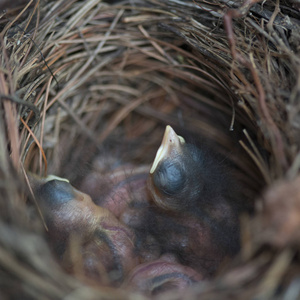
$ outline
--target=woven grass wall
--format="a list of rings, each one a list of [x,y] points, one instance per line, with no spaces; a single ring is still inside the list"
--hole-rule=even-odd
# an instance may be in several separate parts
[[[0,22],[1,63],[0,74],[0,174],[1,178],[0,239],[0,299],[143,299],[148,297],[127,290],[91,285],[63,271],[50,251],[38,206],[32,199],[28,182],[28,173],[44,176],[54,174],[68,179],[77,187],[100,159],[102,169],[108,172],[116,165],[129,163],[138,167],[150,165],[161,140],[165,126],[169,124],[183,133],[208,144],[232,163],[242,189],[242,197],[253,209],[253,214],[241,216],[241,251],[228,267],[214,278],[186,291],[184,295],[172,292],[156,298],[174,299],[298,299],[300,274],[299,252],[300,248],[299,132],[300,68],[300,5],[298,0],[266,1],[253,0],[235,1],[220,0],[208,1],[147,0],[113,1],[86,0],[32,1],[18,1],[19,7],[4,2]]]

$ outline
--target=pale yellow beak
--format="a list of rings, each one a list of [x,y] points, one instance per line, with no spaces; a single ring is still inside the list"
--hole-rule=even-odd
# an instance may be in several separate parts
[[[48,182],[53,180],[64,181],[68,183],[69,183],[69,180],[65,178],[63,178],[53,175],[49,175],[45,178],[45,182]]]
[[[165,157],[168,156],[175,148],[179,153],[181,148],[181,147],[185,142],[184,138],[180,136],[177,135],[170,125],[167,125],[166,128],[163,138],[162,142],[158,150],[154,161],[149,174],[153,174],[161,160]]]

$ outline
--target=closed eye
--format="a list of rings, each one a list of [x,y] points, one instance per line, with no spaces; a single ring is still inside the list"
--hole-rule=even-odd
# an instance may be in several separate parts
[[[160,191],[168,195],[174,195],[181,191],[184,187],[186,180],[186,176],[185,172],[182,168],[179,163],[168,160],[162,162],[156,171],[153,176],[154,184]]]

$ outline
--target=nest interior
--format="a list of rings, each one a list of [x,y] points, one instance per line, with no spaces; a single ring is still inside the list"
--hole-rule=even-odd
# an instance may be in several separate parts
[[[77,187],[100,159],[101,169],[110,170],[121,164],[147,165],[151,163],[159,146],[165,125],[169,124],[199,143],[206,143],[231,162],[242,189],[241,197],[253,208],[252,215],[241,215],[241,251],[231,264],[215,278],[185,292],[184,298],[223,299],[295,299],[299,298],[300,248],[299,132],[300,60],[300,1],[262,1],[256,0],[234,1],[157,1],[153,0],[111,1],[34,1],[18,1],[19,6],[12,8],[6,3],[0,20],[1,32],[1,53],[0,86],[1,107],[0,132],[1,209],[0,214],[0,296],[4,299],[52,299],[141,299],[145,296],[118,289],[90,286],[63,271],[53,257],[45,238],[45,231],[37,207],[29,204],[26,180],[27,171],[39,175],[54,174],[68,179]],[[176,299],[184,296],[171,293],[164,298]]]

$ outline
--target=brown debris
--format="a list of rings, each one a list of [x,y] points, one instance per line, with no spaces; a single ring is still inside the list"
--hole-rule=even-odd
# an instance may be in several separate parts
[[[262,234],[262,238],[273,245],[280,248],[292,246],[299,247],[300,243],[300,178],[299,176],[293,180],[274,183],[263,196],[263,210],[261,216],[261,225],[263,230]]]

